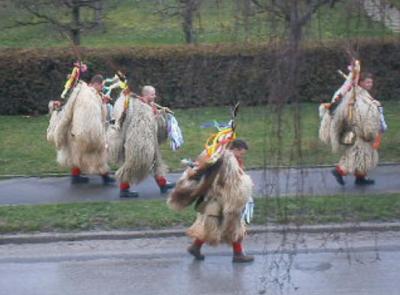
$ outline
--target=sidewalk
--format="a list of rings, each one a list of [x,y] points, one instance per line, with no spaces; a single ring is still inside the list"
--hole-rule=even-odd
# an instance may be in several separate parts
[[[376,180],[376,185],[362,187],[354,185],[354,178],[350,176],[346,177],[346,187],[338,185],[331,174],[332,167],[302,168],[291,168],[256,170],[248,171],[255,184],[255,194],[259,196],[279,197],[290,196],[338,195],[343,194],[375,194],[400,192],[400,164],[379,166],[371,172],[370,177]],[[117,185],[104,187],[101,183],[101,177],[91,175],[89,184],[75,186],[71,186],[69,177],[47,177],[43,178],[35,177],[0,180],[0,205],[67,203],[71,202],[104,201],[120,201]],[[164,199],[167,195],[161,195],[154,180],[150,177],[135,188],[140,194],[140,199]],[[169,180],[176,181],[181,174],[176,172],[168,175]]]

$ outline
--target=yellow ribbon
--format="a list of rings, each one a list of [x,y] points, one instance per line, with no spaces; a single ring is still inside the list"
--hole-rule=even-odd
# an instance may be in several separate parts
[[[210,162],[215,162],[221,155],[226,146],[231,142],[236,139],[237,135],[236,134],[233,130],[232,128],[226,128],[210,136],[207,140],[205,146],[205,150],[206,150],[209,161]]]

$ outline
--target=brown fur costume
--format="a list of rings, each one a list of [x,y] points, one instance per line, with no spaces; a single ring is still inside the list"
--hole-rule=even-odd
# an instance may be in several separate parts
[[[166,175],[166,167],[162,160],[160,149],[160,143],[159,136],[167,132],[162,129],[164,125],[157,120],[164,120],[164,114],[162,113],[157,117],[150,106],[135,98],[130,98],[129,106],[124,116],[125,118],[121,127],[119,123],[123,113],[125,96],[121,95],[114,105],[114,116],[116,120],[115,125],[111,126],[107,132],[107,136],[109,144],[109,154],[112,162],[121,165],[116,174],[119,181],[123,183],[137,184],[143,180],[153,171],[155,175]]]
[[[347,93],[332,114],[327,111],[323,111],[323,105],[320,110],[321,118],[321,124],[319,132],[320,139],[325,143],[331,145],[333,152],[343,151],[339,164],[340,167],[344,168],[346,173],[352,173],[365,174],[377,165],[378,161],[378,153],[372,146],[373,142],[379,134],[380,130],[380,115],[377,104],[370,95],[367,90],[358,86],[354,89]],[[351,104],[354,100],[354,106]]]
[[[217,245],[222,242],[230,244],[242,240],[245,233],[245,226],[241,219],[242,212],[252,192],[252,182],[249,176],[241,169],[237,160],[234,155],[230,150],[226,150],[218,162],[201,173],[200,177],[194,178],[189,177],[189,172],[191,168],[187,169],[177,183],[176,187],[171,193],[167,202],[172,209],[179,211],[188,206],[195,201],[198,201],[196,206],[198,213],[197,218],[193,225],[188,229],[187,233],[190,237],[204,241],[212,245]]]
[[[51,115],[50,123],[47,132],[47,139],[50,143],[54,144],[57,150],[57,160],[59,164],[65,167],[78,167],[84,172],[92,174],[106,174],[109,170],[107,163],[106,140],[105,120],[106,112],[101,97],[97,94],[95,90],[83,82],[79,82],[72,92],[70,97],[62,110],[52,110],[50,107]]]

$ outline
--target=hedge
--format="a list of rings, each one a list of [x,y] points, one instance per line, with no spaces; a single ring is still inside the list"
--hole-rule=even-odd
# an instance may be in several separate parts
[[[138,93],[141,86],[151,84],[156,87],[161,98],[160,104],[177,108],[182,108],[202,106],[227,105],[239,100],[248,105],[262,104],[268,101],[270,87],[276,75],[277,52],[266,45],[245,45],[241,46],[226,45],[222,46],[170,46],[158,48],[126,48],[94,49],[80,48],[79,53],[91,70],[82,78],[87,79],[95,73],[100,73],[107,77],[112,76],[117,69],[125,71]],[[7,49],[0,51],[0,114],[35,114],[47,112],[48,101],[58,97],[62,91],[66,76],[70,72],[72,63],[76,59],[75,50],[63,48],[25,50]],[[346,69],[348,58],[342,45],[337,42],[316,46],[307,46],[302,52],[302,65],[300,69],[300,78],[297,91],[299,98],[304,101],[314,101],[327,100],[343,80],[336,72],[338,68]],[[372,71],[376,76],[376,92],[380,100],[395,99],[400,96],[400,43],[395,40],[367,40],[358,43],[358,53],[363,63],[363,68]]]

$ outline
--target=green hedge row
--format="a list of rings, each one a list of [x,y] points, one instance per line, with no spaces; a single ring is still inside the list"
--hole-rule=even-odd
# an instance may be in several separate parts
[[[79,53],[84,61],[89,65],[90,71],[84,76],[86,80],[98,72],[110,78],[118,68],[126,71],[132,84],[137,86],[137,93],[142,85],[151,84],[156,87],[164,105],[179,108],[203,106],[226,105],[239,100],[247,105],[262,104],[268,101],[269,90],[277,75],[275,64],[278,56],[267,46],[226,46],[217,46],[144,48],[79,49]],[[50,99],[57,98],[62,92],[66,77],[76,56],[77,50],[63,49],[0,50],[0,114],[34,114],[47,112],[47,104]],[[328,99],[343,80],[336,72],[338,68],[345,69],[349,60],[341,44],[330,43],[329,45],[309,46],[302,52],[303,65],[300,72],[300,79],[297,91],[300,99],[306,101],[318,101]],[[358,52],[363,63],[363,68],[372,71],[376,76],[376,92],[381,100],[400,98],[400,43],[395,40],[369,40],[358,44]]]

